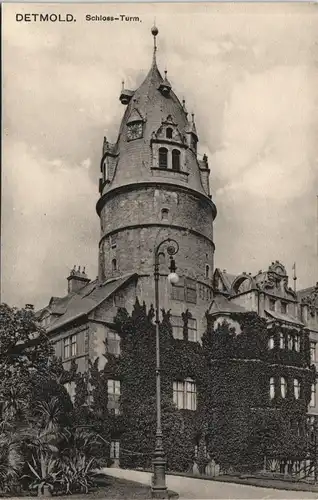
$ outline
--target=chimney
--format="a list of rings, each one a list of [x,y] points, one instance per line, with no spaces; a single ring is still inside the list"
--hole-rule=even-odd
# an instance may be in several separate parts
[[[75,264],[74,267],[71,271],[69,276],[67,277],[68,283],[68,293],[72,293],[76,292],[82,288],[87,284],[91,281],[90,280],[87,276],[85,272],[85,266],[81,272],[81,269],[79,265],[77,271]]]

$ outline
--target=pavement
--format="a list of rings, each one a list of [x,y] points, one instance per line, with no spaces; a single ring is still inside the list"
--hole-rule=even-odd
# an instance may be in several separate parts
[[[307,491],[300,491],[282,490],[246,485],[237,484],[226,482],[192,478],[188,478],[183,476],[167,475],[166,478],[168,489],[178,493],[181,500],[184,499],[229,499],[233,500],[242,499],[298,499],[314,499],[318,500],[318,493]],[[146,485],[151,485],[151,478],[152,474],[148,472],[136,471],[126,469],[112,468],[104,468],[100,471],[110,476],[137,482]]]

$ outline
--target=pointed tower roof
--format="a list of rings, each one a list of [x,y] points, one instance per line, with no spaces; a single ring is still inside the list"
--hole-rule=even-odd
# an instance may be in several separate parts
[[[121,188],[130,184],[159,183],[178,185],[194,190],[207,197],[202,184],[198,162],[196,157],[191,151],[185,150],[185,162],[187,173],[187,179],[186,186],[183,178],[162,177],[159,173],[152,169],[153,163],[151,144],[154,136],[170,114],[180,135],[185,137],[189,124],[185,107],[180,101],[172,89],[171,85],[167,78],[163,78],[157,66],[157,51],[156,38],[159,30],[154,26],[151,31],[154,39],[153,55],[150,70],[138,89],[134,91],[133,95],[128,104],[122,120],[116,145],[117,149],[118,159],[113,179],[103,188],[102,196],[115,189]],[[138,114],[142,123],[142,137],[132,141],[127,135],[129,122],[138,120]],[[169,92],[162,91],[163,86],[169,86]],[[194,123],[191,126],[197,136]]]

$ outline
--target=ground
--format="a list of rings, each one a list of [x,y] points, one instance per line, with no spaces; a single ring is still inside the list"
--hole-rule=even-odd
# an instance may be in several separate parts
[[[312,498],[318,500],[318,492],[302,491],[289,491],[270,488],[264,488],[248,485],[236,484],[225,482],[190,478],[172,475],[167,475],[167,485],[169,489],[174,491],[179,494],[180,499],[236,499],[234,500],[244,499],[308,499]],[[103,472],[114,477],[123,478],[134,481],[138,481],[143,484],[149,486],[151,481],[151,473],[111,468],[112,469],[105,468]]]

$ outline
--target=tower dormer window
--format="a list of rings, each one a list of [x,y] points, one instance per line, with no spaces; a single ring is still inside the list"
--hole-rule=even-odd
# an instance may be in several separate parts
[[[176,171],[180,171],[180,151],[179,151],[175,149],[173,150],[172,151],[172,169]]]
[[[170,127],[166,129],[166,138],[168,139],[172,139],[172,136],[173,132],[171,128]]]
[[[168,168],[168,150],[165,148],[160,148],[159,151],[159,168]]]

